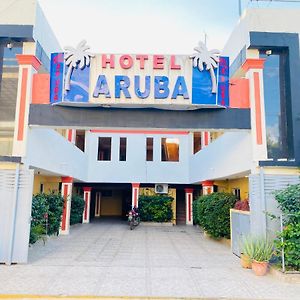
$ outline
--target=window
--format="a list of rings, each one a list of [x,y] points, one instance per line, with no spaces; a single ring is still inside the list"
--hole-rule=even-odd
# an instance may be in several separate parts
[[[127,139],[126,137],[122,137],[120,138],[119,155],[119,161],[126,161],[126,153],[127,143]]]
[[[194,132],[193,135],[193,153],[195,154],[201,150],[201,132]]]
[[[232,192],[235,196],[237,200],[240,200],[241,199],[240,194],[240,189],[238,188],[234,188],[233,187]]]
[[[162,138],[161,141],[161,161],[179,162],[179,139],[177,138]]]
[[[85,150],[85,131],[81,130],[76,130],[76,137],[75,144],[80,150],[84,152]]]
[[[268,158],[279,159],[286,159],[294,157],[293,151],[292,132],[291,118],[289,92],[289,81],[290,83],[288,68],[288,53],[286,50],[278,51],[272,50],[271,55],[261,54],[261,57],[265,58],[265,62],[263,74],[264,86],[265,111],[266,131]]]
[[[98,160],[101,161],[110,161],[111,159],[111,137],[99,137],[98,144]]]
[[[147,138],[146,139],[146,161],[153,161],[153,138],[149,137]]]

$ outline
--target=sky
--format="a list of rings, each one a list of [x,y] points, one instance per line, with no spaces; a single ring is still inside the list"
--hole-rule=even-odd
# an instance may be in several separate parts
[[[93,52],[98,53],[141,53],[186,54],[191,53],[199,40],[205,41],[205,35],[209,50],[215,48],[222,50],[232,30],[239,20],[239,0],[39,0],[40,4],[62,47],[69,46],[76,46],[81,40],[86,39]],[[284,7],[295,6],[300,7],[300,3],[287,3],[263,2],[247,0],[241,0],[243,9],[250,7]]]

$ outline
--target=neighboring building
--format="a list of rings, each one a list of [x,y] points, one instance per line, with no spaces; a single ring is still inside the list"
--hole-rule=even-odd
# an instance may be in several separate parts
[[[26,262],[32,193],[56,191],[63,194],[66,202],[61,234],[69,234],[69,219],[72,193],[82,193],[86,202],[83,223],[87,223],[93,218],[124,216],[130,207],[138,204],[138,194],[167,193],[174,197],[174,224],[193,224],[192,213],[192,199],[199,195],[220,191],[232,192],[240,199],[250,198],[250,232],[257,234],[266,234],[275,230],[277,225],[268,220],[264,211],[277,212],[272,191],[299,181],[300,149],[299,118],[300,108],[298,83],[296,79],[300,70],[298,25],[297,12],[288,10],[284,15],[286,22],[281,22],[282,12],[259,9],[246,11],[231,36],[221,55],[230,58],[230,98],[223,84],[221,67],[216,71],[219,78],[217,98],[211,93],[197,97],[200,87],[195,87],[193,79],[200,77],[188,56],[164,56],[168,64],[161,68],[163,59],[149,55],[145,58],[139,57],[138,62],[149,60],[155,65],[154,69],[130,67],[132,55],[114,56],[122,60],[123,65],[108,69],[112,64],[112,55],[96,55],[90,70],[81,82],[80,72],[86,72],[87,68],[74,68],[70,76],[70,90],[63,91],[63,54],[39,7],[35,5],[35,1],[26,1],[26,6],[33,15],[23,20],[14,16],[15,7],[11,7],[0,29],[3,62],[0,101],[0,164],[0,226],[8,230],[0,233],[0,237],[7,242],[0,250],[0,262]],[[129,76],[140,75],[159,76],[148,89],[145,78],[145,90],[135,88],[137,102],[131,102],[123,85],[127,79],[125,69]],[[163,92],[164,83],[161,75],[169,78],[173,88],[171,96],[163,97],[171,110],[162,110],[166,104],[152,102],[144,109],[143,99]],[[122,76],[119,82],[120,102],[110,91],[113,84],[112,76]],[[50,52],[58,53],[52,56],[52,75],[50,83]],[[52,106],[50,102],[60,102],[63,94],[70,103],[62,102]],[[211,79],[203,85],[211,91]],[[102,99],[105,107],[99,107],[98,96]],[[108,76],[99,78],[100,71]],[[3,215],[4,208],[11,213]],[[228,80],[224,74],[224,84]],[[197,105],[198,110],[192,110]]]

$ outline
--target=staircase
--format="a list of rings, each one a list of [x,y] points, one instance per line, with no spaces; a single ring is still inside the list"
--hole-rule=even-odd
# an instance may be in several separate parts
[[[186,224],[186,215],[185,198],[185,194],[183,190],[183,192],[179,191],[178,190],[176,197],[176,223],[177,225],[181,225]]]

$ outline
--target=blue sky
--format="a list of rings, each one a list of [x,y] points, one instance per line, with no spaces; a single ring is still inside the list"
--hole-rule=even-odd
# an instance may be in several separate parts
[[[94,52],[111,53],[161,53],[186,54],[191,53],[199,40],[204,40],[205,32],[207,36],[207,42],[208,48],[215,48],[222,49],[232,29],[238,21],[239,16],[238,7],[238,0],[50,0],[40,0],[41,6],[60,42],[62,47],[69,45],[74,46],[79,43],[82,39],[86,39]],[[299,4],[268,3],[246,0],[242,0],[243,9],[251,6],[256,7],[300,6]]]

